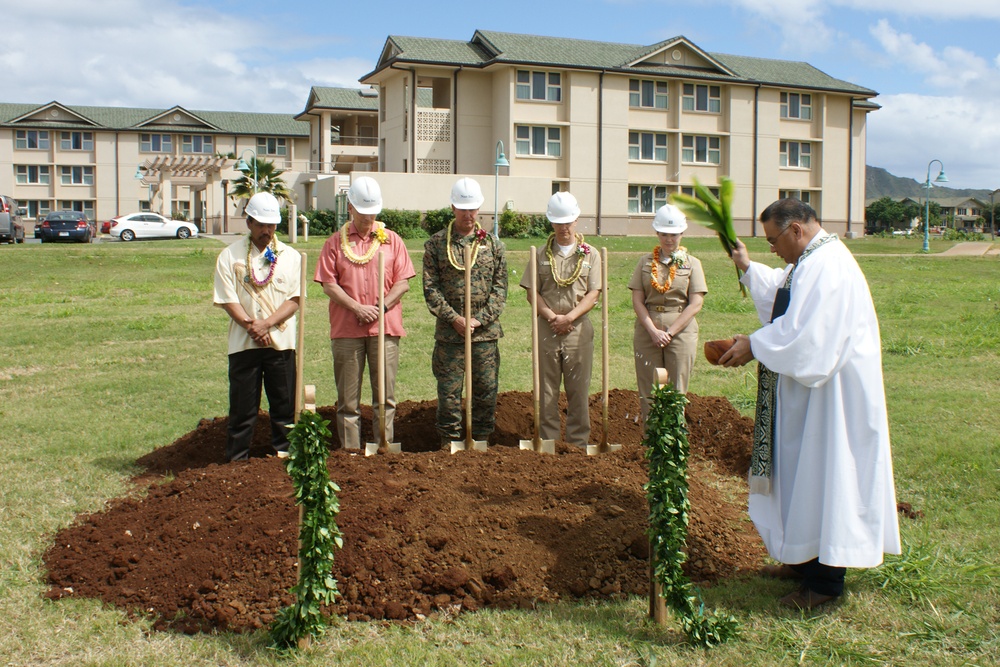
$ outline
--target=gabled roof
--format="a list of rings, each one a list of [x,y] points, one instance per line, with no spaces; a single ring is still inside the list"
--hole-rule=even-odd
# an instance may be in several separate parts
[[[375,70],[361,78],[362,82],[374,83],[374,75],[396,63],[403,63],[484,68],[497,64],[516,64],[578,69],[597,69],[617,72],[781,86],[840,92],[866,97],[876,96],[876,91],[832,77],[807,63],[711,53],[702,50],[682,35],[650,45],[639,45],[477,30],[470,41],[465,41],[389,35]],[[677,64],[663,56],[667,49],[683,48],[695,56]]]
[[[97,130],[187,132],[218,134],[309,137],[308,124],[296,120],[288,114],[206,111],[186,110],[178,106],[168,109],[153,109],[118,107],[99,107],[66,105],[53,102],[45,105],[8,103],[0,103],[0,127],[19,128],[64,129],[84,127]],[[66,110],[60,117],[47,121],[45,111]],[[183,124],[176,124],[172,117],[176,113],[182,115]]]
[[[377,112],[379,107],[378,93],[376,89],[364,89],[333,87],[313,87],[310,91],[304,110],[294,118],[300,119],[314,109],[329,109],[362,112]]]

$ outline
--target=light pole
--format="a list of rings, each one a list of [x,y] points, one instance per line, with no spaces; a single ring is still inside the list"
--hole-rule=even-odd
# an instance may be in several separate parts
[[[930,192],[932,185],[930,178],[931,167],[936,161],[941,167],[938,175],[935,179],[935,182],[940,183],[948,182],[948,178],[945,174],[943,164],[940,160],[935,159],[929,162],[927,170],[927,176],[924,186],[926,189],[925,206],[923,252],[929,253],[929,206]]]
[[[249,171],[250,167],[242,157],[248,152],[252,153],[253,159],[252,165],[253,173],[253,190],[255,194],[258,190],[257,169],[257,156],[255,150],[247,148],[243,151],[240,157],[235,164],[235,168],[239,171],[244,172]]]
[[[495,172],[494,227],[494,236],[499,239],[499,208],[498,187],[499,169],[502,167],[509,167],[510,165],[504,154],[504,150],[502,139],[496,143],[496,157],[494,166]]]

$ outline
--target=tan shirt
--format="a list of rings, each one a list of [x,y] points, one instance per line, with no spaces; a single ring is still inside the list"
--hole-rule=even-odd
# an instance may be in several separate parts
[[[688,261],[682,266],[678,268],[670,288],[664,294],[654,289],[651,283],[651,275],[652,253],[647,253],[640,259],[628,284],[629,289],[642,291],[647,309],[665,309],[658,312],[681,312],[688,304],[690,294],[699,293],[706,294],[708,290],[701,263],[697,258],[688,254]],[[662,261],[657,270],[661,285],[669,274],[669,267]]]
[[[544,245],[536,255],[538,279],[538,293],[549,307],[557,314],[567,314],[581,301],[588,292],[601,289],[602,281],[600,255],[596,249],[588,245],[590,252],[582,257],[582,264],[579,277],[568,287],[559,287],[552,274],[552,265],[546,256]],[[556,272],[560,279],[568,279],[574,272],[580,257],[575,251],[567,256],[559,255],[558,246],[554,247],[553,257]],[[521,288],[530,289],[530,259],[520,283]]]
[[[214,283],[214,304],[240,303],[250,318],[265,319],[287,300],[300,296],[301,255],[298,251],[276,240],[277,260],[273,277],[266,286],[258,286],[244,280],[247,276],[246,265],[248,238],[244,236],[221,252],[217,260]],[[282,350],[295,349],[297,340],[296,317],[291,317],[283,323],[283,328],[275,327],[271,329],[270,334],[273,349]],[[252,339],[247,331],[230,318],[228,334],[228,353],[232,354],[247,350],[261,348]],[[268,274],[268,264],[256,247],[251,244],[251,265],[257,280],[263,280]]]

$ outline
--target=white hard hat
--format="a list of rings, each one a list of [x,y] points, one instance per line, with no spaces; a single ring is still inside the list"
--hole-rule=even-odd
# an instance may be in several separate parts
[[[458,180],[453,186],[451,192],[451,203],[457,209],[479,209],[485,200],[478,182],[473,179],[466,177]]]
[[[675,206],[671,204],[666,204],[658,209],[655,214],[652,225],[654,230],[658,233],[677,234],[683,233],[687,228],[686,216]]]
[[[364,215],[377,214],[382,210],[382,198],[380,187],[376,181],[370,177],[364,176],[355,179],[352,183],[346,197],[356,211],[360,214]]]
[[[267,192],[258,192],[251,197],[245,208],[245,216],[254,218],[260,224],[276,225],[280,223],[281,219],[280,208],[278,201],[273,195]]]
[[[546,216],[551,223],[557,224],[574,222],[580,216],[580,208],[576,199],[570,192],[557,192],[551,196],[547,207]]]

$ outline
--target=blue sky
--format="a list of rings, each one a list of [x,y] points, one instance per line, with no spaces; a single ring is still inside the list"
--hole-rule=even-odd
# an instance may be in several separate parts
[[[1000,188],[1000,0],[688,0],[577,0],[574,4],[508,0],[502,3],[435,1],[425,3],[375,0],[349,3],[312,0],[285,3],[272,0],[94,0],[32,0],[25,2],[2,0],[6,36],[0,42],[0,78],[5,102],[44,103],[54,100],[71,105],[109,105],[282,112],[301,112],[310,86],[358,86],[357,78],[372,70],[388,34],[468,40],[476,29],[483,29],[647,45],[681,34],[706,51],[806,61],[831,75],[878,91],[881,109],[868,117],[868,163],[923,182],[930,160],[941,159],[953,188]]]

